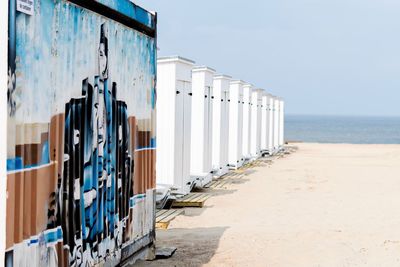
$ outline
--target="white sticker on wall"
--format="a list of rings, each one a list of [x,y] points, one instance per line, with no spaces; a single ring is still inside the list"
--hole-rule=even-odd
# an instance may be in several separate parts
[[[34,0],[17,0],[17,11],[24,13],[28,15],[33,15],[34,11]]]

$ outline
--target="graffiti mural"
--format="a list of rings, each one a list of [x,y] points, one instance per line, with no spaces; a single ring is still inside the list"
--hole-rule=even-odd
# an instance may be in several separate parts
[[[139,250],[152,245],[154,240],[155,136],[155,103],[156,43],[155,38],[97,13],[65,0],[36,0],[34,16],[15,12],[15,0],[10,0],[9,20],[8,127],[7,163],[6,266],[89,266],[102,265],[115,266]],[[129,7],[142,17],[144,25],[155,28],[155,17],[127,1],[123,0],[124,14],[130,14]]]

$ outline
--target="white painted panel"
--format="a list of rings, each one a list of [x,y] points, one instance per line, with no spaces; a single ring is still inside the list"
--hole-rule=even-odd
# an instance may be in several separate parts
[[[227,89],[223,91],[222,101],[223,105],[222,112],[222,121],[220,139],[221,137],[221,170],[220,174],[223,174],[228,171],[228,167],[229,161],[228,163],[229,147],[229,134],[230,136],[229,129],[229,103],[228,101],[230,97],[229,88],[229,82],[227,81],[225,86],[223,87]]]
[[[279,100],[278,98],[274,98],[274,137],[273,142],[274,146],[274,150],[277,151],[279,147]]]
[[[221,156],[222,152],[221,145],[222,147],[221,136],[221,130],[223,121],[222,119],[223,105],[222,101],[216,101],[218,100],[222,100],[222,79],[218,79],[214,78],[213,87],[214,85],[214,90],[213,113],[213,125],[212,156],[212,163],[214,172],[218,172],[221,166]]]
[[[243,165],[244,159],[242,151],[243,135],[243,84],[245,84],[241,81],[234,81],[230,83],[230,98],[228,102],[229,104],[229,166],[232,168],[237,168]]]
[[[284,102],[282,99],[280,102],[280,134],[279,145],[280,147],[284,146],[284,121],[285,117],[284,112]]]
[[[213,88],[214,92],[213,107],[213,124],[212,153],[212,164],[213,170],[215,175],[220,176],[228,172],[228,154],[229,126],[229,108],[228,103],[229,95],[230,77],[221,75],[214,77]]]
[[[193,182],[192,178],[190,174],[190,167],[191,145],[191,124],[192,102],[192,83],[185,82],[184,91],[184,104],[183,111],[185,115],[183,121],[183,138],[182,142],[183,144],[183,154],[182,175],[184,183],[183,186],[185,188],[184,192],[186,193],[190,191],[191,186]]]
[[[183,162],[184,158],[183,156],[185,144],[186,143],[182,142],[184,135],[184,118],[186,115],[184,112],[184,91],[186,82],[181,80],[177,80],[175,84],[175,96],[174,94],[175,102],[175,129],[173,138],[174,148],[175,153],[171,157],[174,162],[174,168],[172,173],[174,180],[173,184],[179,188],[184,188],[185,182],[185,178],[183,175]],[[171,166],[166,166],[166,170],[172,167],[172,164]],[[165,173],[159,173],[160,176]],[[166,123],[166,121],[160,123]],[[167,159],[169,161],[172,159]]]
[[[157,114],[158,119],[157,122],[157,134],[160,134],[157,138],[156,166],[157,176],[157,184],[165,184],[174,185],[173,177],[175,176],[175,154],[171,157],[167,157],[168,151],[175,151],[175,142],[176,120],[176,98],[175,93],[176,89],[175,70],[175,64],[162,64],[158,63],[157,70],[158,87]]]
[[[262,105],[261,110],[262,108],[261,117],[261,143],[260,145],[261,151],[267,151],[268,149],[268,125],[269,127],[268,120],[268,108],[269,110],[268,96],[266,92],[264,92],[262,96]]]
[[[259,89],[252,91],[251,100],[251,124],[250,145],[250,149],[251,157],[256,158],[260,156],[261,154],[261,124],[262,102],[263,90]]]
[[[191,175],[196,179],[196,185],[200,187],[208,183],[212,178],[212,112],[213,90],[213,76],[215,72],[214,70],[206,67],[197,67],[192,70],[192,82],[193,80],[192,89],[193,96],[192,103],[192,126],[190,171]]]
[[[251,146],[251,109],[252,95],[253,89],[251,85],[247,84],[243,86],[243,102],[242,100],[243,108],[243,128],[242,139],[243,137],[242,146],[242,152],[245,159],[250,159],[251,157],[250,144]]]
[[[274,101],[272,96],[270,95],[269,94],[268,101],[269,102],[268,109],[268,123],[269,127],[268,128],[268,150],[271,155],[273,153],[273,149],[274,131]]]

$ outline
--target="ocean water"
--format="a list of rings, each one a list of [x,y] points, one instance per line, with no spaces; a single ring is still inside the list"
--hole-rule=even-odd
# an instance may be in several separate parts
[[[285,140],[292,141],[312,142],[323,143],[339,143],[362,144],[400,144],[400,117],[373,117],[339,116],[319,116],[297,115],[285,115]]]

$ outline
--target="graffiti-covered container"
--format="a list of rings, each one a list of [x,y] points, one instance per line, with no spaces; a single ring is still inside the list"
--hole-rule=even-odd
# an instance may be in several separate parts
[[[126,0],[41,0],[16,2],[9,0],[8,108],[7,143],[6,266],[86,266],[101,265],[114,266],[126,261],[133,255],[150,256],[154,240],[155,167],[156,37],[156,16]]]

